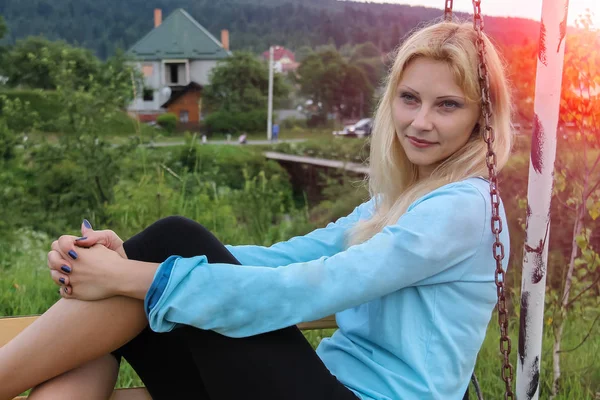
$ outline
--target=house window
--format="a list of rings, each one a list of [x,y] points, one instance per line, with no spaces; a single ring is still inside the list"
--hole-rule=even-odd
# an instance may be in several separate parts
[[[189,112],[186,110],[181,110],[179,116],[179,121],[182,123],[188,123],[189,121]]]
[[[171,64],[170,66],[169,64],[170,72],[170,83],[175,84],[176,84],[179,82],[178,73],[178,65],[180,64]]]
[[[144,77],[148,77],[152,76],[153,72],[153,66],[151,65],[143,65],[142,68],[142,72],[144,76]]]
[[[186,60],[186,62],[182,62],[167,60],[169,61],[164,61],[164,78],[167,85],[174,86],[181,86],[187,84],[189,69],[189,65]]]
[[[144,88],[143,91],[143,100],[146,101],[153,101],[154,99],[154,90],[150,88]]]

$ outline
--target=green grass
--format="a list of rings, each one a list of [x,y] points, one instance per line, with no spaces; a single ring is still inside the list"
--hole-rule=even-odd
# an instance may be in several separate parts
[[[573,352],[563,353],[561,360],[562,377],[561,382],[561,391],[555,400],[594,399],[595,394],[600,393],[600,363],[598,357],[600,350],[600,329],[596,326],[588,339],[583,345]],[[475,372],[478,378],[485,399],[501,399],[504,392],[504,383],[500,377],[502,359],[499,350],[499,330],[497,323],[496,315],[494,315],[491,322],[483,345],[478,358]],[[552,379],[552,353],[553,337],[549,326],[544,326],[544,336],[542,344],[542,358],[540,384],[540,399],[546,399],[550,396]],[[572,317],[567,324],[562,349],[571,349],[578,345],[589,330],[592,321],[584,321]],[[518,320],[512,319],[510,333],[512,343],[511,362],[515,370],[515,381],[516,377],[518,339]],[[470,394],[475,398],[475,391],[471,388]]]
[[[26,231],[14,232],[14,237],[18,239],[18,244],[9,245],[5,240],[0,243],[0,317],[37,314],[41,313],[59,299],[56,287],[50,279],[46,265],[46,254],[51,239],[44,235]],[[562,391],[556,400],[592,399],[600,390],[600,363],[597,358],[600,353],[600,329],[597,324],[588,340],[575,351],[564,353],[562,357],[562,367],[563,375],[561,383]],[[498,399],[502,397],[503,383],[499,377],[501,359],[498,350],[498,331],[495,317],[491,323],[476,366],[476,373],[483,389],[485,398]],[[548,398],[552,376],[551,363],[552,334],[547,329],[544,337],[541,375],[541,399]],[[571,319],[566,327],[563,348],[568,349],[575,347],[589,330],[591,322],[578,319]],[[130,387],[139,386],[141,382],[129,365],[123,361],[117,387]],[[304,333],[311,344],[316,347],[323,337],[330,336],[333,330],[317,330]],[[516,321],[512,321],[511,327],[512,347],[512,362],[515,367],[518,338],[518,330]]]

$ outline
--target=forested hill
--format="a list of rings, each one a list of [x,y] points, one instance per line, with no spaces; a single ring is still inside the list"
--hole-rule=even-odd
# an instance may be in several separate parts
[[[177,8],[183,8],[219,39],[221,29],[230,29],[232,50],[245,49],[257,52],[265,50],[269,44],[283,45],[295,50],[304,45],[313,47],[331,42],[339,47],[347,43],[353,44],[371,41],[385,51],[392,49],[404,35],[418,24],[441,16],[442,10],[401,5],[345,2],[330,0],[81,0],[0,0],[0,13],[6,21],[9,31],[3,42],[13,43],[17,39],[32,35],[42,35],[51,39],[63,39],[70,43],[92,49],[99,57],[104,58],[114,53],[117,48],[126,49],[153,28],[153,8],[163,9],[163,18]],[[523,19],[486,17],[486,28],[500,43],[509,45],[527,40],[537,40],[539,26],[537,22]]]

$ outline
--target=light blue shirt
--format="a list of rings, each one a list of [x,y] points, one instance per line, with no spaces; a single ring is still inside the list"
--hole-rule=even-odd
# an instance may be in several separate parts
[[[170,331],[179,324],[186,324],[232,337],[250,336],[321,318],[335,313],[339,330],[319,344],[317,353],[331,372],[345,385],[363,399],[463,399],[496,301],[496,287],[494,281],[495,262],[492,256],[493,236],[490,229],[491,209],[487,182],[477,177],[443,186],[415,201],[394,225],[388,226],[364,243],[345,248],[346,231],[359,220],[371,218],[374,200],[359,205],[351,214],[309,234],[267,247],[255,246],[226,246],[243,265],[207,263],[206,257],[182,258],[174,255],[160,265],[145,301],[150,327],[157,332]],[[509,238],[506,225],[501,236],[508,254]]]

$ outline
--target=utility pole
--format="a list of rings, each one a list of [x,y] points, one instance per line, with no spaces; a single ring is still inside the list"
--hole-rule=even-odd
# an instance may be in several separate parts
[[[272,45],[269,50],[269,75],[268,98],[268,110],[267,133],[267,139],[270,141],[272,137],[272,125],[273,103],[273,67],[274,49]]]

